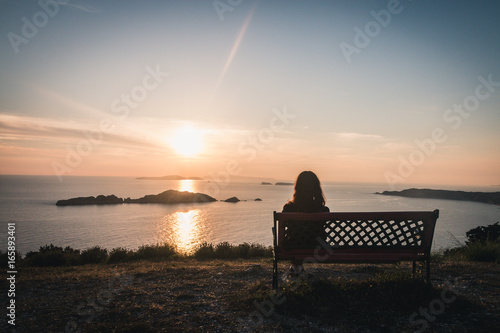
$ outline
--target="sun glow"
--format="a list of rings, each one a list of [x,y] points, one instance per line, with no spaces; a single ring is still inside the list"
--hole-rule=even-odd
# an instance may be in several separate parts
[[[168,142],[171,147],[179,154],[187,157],[191,157],[196,155],[200,153],[203,147],[203,135],[201,131],[192,127],[183,127],[175,132],[170,138]]]

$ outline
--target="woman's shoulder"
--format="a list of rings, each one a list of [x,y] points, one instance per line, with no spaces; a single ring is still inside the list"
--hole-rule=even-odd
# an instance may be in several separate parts
[[[282,211],[285,212],[297,212],[297,204],[291,201],[288,201],[283,207]]]

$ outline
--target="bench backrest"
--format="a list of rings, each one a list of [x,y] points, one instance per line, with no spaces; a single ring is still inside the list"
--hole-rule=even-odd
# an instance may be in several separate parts
[[[284,252],[288,250],[305,249],[314,250],[321,241],[332,248],[341,250],[346,249],[377,249],[383,251],[397,248],[403,251],[409,251],[429,255],[431,247],[436,221],[439,215],[439,210],[432,211],[390,212],[341,212],[319,213],[287,213],[274,212],[274,246]]]

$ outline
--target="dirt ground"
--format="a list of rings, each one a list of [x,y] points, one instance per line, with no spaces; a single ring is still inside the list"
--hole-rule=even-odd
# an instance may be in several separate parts
[[[7,332],[238,332],[493,332],[500,326],[500,264],[433,262],[432,285],[442,292],[438,297],[408,312],[396,309],[382,313],[376,309],[339,317],[329,316],[328,306],[320,316],[293,314],[279,309],[279,304],[286,304],[287,300],[271,293],[272,263],[271,259],[223,261],[219,260],[199,261],[192,258],[165,262],[151,262],[145,261],[112,265],[106,264],[51,268],[26,267],[19,269],[16,284],[16,327],[9,325],[4,317],[0,330]],[[388,268],[383,265],[350,265],[324,264],[306,268],[317,278],[348,279],[364,279]],[[1,301],[5,305],[8,301],[6,292],[2,292]],[[453,307],[456,299],[460,299],[460,307]],[[287,267],[286,263],[280,263],[281,272]],[[411,269],[405,266],[396,269]],[[8,287],[4,279],[3,286]]]

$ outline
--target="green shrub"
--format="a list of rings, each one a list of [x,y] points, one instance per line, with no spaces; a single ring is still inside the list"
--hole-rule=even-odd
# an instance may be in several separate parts
[[[260,244],[255,244],[243,243],[234,248],[237,253],[236,257],[241,258],[251,258],[268,257],[268,258],[272,257],[273,253],[272,251],[272,247],[266,247]]]
[[[138,260],[162,260],[176,258],[183,258],[187,255],[177,252],[173,246],[166,244],[144,245],[140,247],[135,251],[119,247],[115,248],[110,251],[99,246],[95,246],[82,251],[73,249],[69,247],[64,248],[55,246],[51,244],[40,247],[39,251],[28,252],[23,263],[29,266],[57,266],[90,264],[127,262]],[[227,242],[222,242],[215,245],[205,242],[196,247],[191,256],[198,259],[207,259],[268,258],[272,258],[272,247],[268,247],[258,244],[243,243],[238,245],[233,245]],[[0,251],[0,260],[2,260],[2,265],[7,263],[6,255]],[[21,260],[20,256],[16,261]]]
[[[81,264],[98,264],[104,262],[108,259],[108,251],[105,249],[98,246],[93,247],[85,250],[81,252],[80,256],[80,260]]]
[[[162,245],[158,244],[154,245],[143,245],[137,250],[133,256],[134,258],[139,260],[144,259],[156,260],[167,259],[176,253],[175,249],[170,245],[166,243]]]
[[[108,262],[111,263],[123,262],[132,260],[132,254],[133,252],[124,248],[118,247],[120,248],[115,248],[110,251],[109,254]]]
[[[465,251],[465,256],[468,260],[472,261],[485,262],[500,262],[500,241],[496,241],[474,242],[466,246]]]
[[[38,251],[31,251],[26,254],[26,261],[28,265],[44,267],[45,266],[55,266],[74,265],[78,265],[80,262],[80,250],[76,250],[69,247],[64,248],[55,246],[52,244],[49,245],[41,246]]]
[[[480,226],[469,230],[466,233],[467,238],[466,245],[444,250],[441,254],[435,254],[434,257],[439,260],[467,261],[488,262],[500,262],[500,227],[499,222],[494,223],[494,224],[486,226]]]
[[[198,259],[211,259],[215,257],[215,251],[214,247],[212,243],[203,242],[203,243],[198,246],[195,250],[193,254],[194,257]]]
[[[236,251],[234,250],[234,246],[227,242],[221,242],[215,246],[214,257],[220,259],[225,259],[236,258]]]
[[[480,226],[470,230],[465,233],[468,239],[466,243],[468,245],[477,242],[483,243],[489,241],[493,241],[500,240],[500,227],[499,222],[494,223],[494,224],[486,226]]]
[[[268,247],[258,244],[243,243],[238,245],[233,245],[227,242],[222,242],[215,245],[211,243],[204,242],[195,249],[193,256],[198,259],[235,259],[240,258],[244,259],[249,258],[272,257],[272,247]]]

